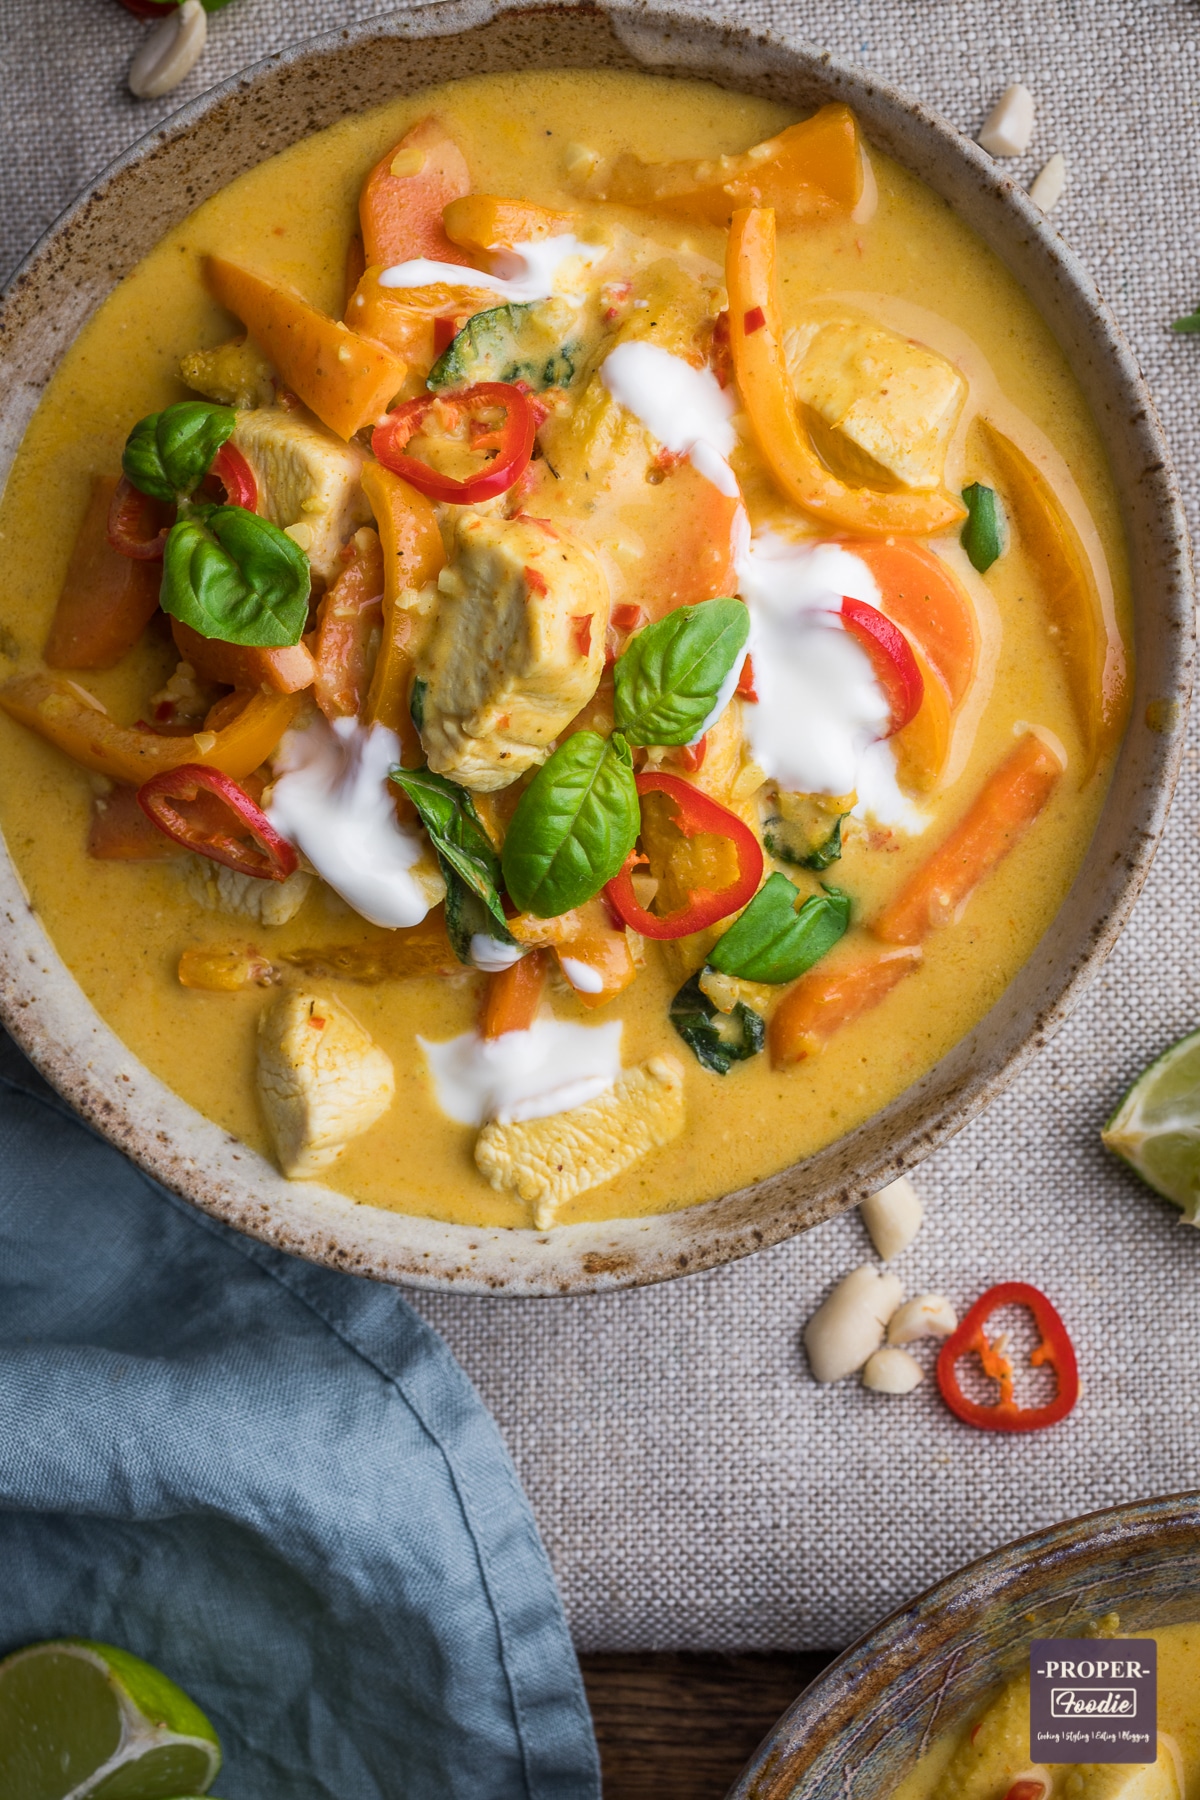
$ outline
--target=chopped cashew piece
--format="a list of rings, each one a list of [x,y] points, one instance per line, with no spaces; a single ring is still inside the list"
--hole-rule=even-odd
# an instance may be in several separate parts
[[[863,1264],[838,1284],[809,1320],[802,1334],[812,1373],[817,1382],[832,1382],[859,1371],[883,1342],[885,1325],[902,1298],[902,1285],[898,1277],[877,1270],[872,1264]]]
[[[522,514],[512,519],[461,509],[449,527],[449,563],[439,577],[436,623],[418,674],[425,684],[420,730],[431,768],[472,790],[485,792],[507,787],[520,773],[545,761],[555,738],[594,694],[603,669],[609,605],[607,582],[594,552],[569,533]]]
[[[901,1253],[915,1237],[923,1221],[923,1206],[909,1179],[902,1176],[860,1203],[860,1213],[875,1249],[882,1261],[889,1262]]]
[[[918,1362],[906,1350],[885,1346],[875,1351],[868,1359],[862,1374],[862,1385],[874,1391],[894,1395],[902,1395],[913,1391],[924,1378],[924,1372]]]
[[[189,858],[184,870],[184,878],[190,896],[207,910],[245,917],[267,926],[280,926],[289,922],[302,907],[312,886],[313,876],[301,868],[281,882],[265,880],[239,872],[205,858],[194,856]]]
[[[960,372],[940,353],[862,318],[810,322],[787,333],[785,348],[790,378],[821,456],[840,477],[855,484],[891,490],[933,491],[942,484],[947,446],[966,398],[966,383]]]
[[[360,481],[364,457],[358,446],[340,441],[308,415],[275,407],[262,407],[240,413],[230,441],[247,459],[258,483],[258,512],[283,529],[303,526],[302,543],[314,571],[329,581],[341,570],[341,549],[358,528],[370,523],[371,515]]]
[[[1034,98],[1024,84],[1012,84],[1004,91],[978,135],[977,143],[994,157],[1019,156],[1027,150],[1032,136],[1034,121]]]
[[[902,1346],[928,1337],[945,1338],[952,1334],[958,1325],[957,1313],[945,1295],[932,1293],[916,1297],[903,1304],[893,1315],[888,1324],[887,1343],[892,1346]]]
[[[475,1161],[494,1189],[511,1191],[533,1207],[533,1226],[540,1231],[553,1227],[559,1209],[568,1201],[619,1174],[648,1151],[673,1141],[683,1130],[685,1113],[683,1068],[673,1056],[659,1055],[626,1072],[609,1091],[578,1107],[551,1116],[505,1124],[492,1121],[482,1128],[475,1149]]]
[[[1055,152],[1034,180],[1029,190],[1029,197],[1043,212],[1048,213],[1053,209],[1061,198],[1066,186],[1066,164],[1062,154]]]
[[[393,1064],[341,1003],[327,996],[292,991],[282,995],[265,1010],[259,1021],[257,1072],[258,1093],[283,1173],[291,1179],[311,1179],[335,1161],[350,1140],[364,1133],[390,1106],[394,1093]]]

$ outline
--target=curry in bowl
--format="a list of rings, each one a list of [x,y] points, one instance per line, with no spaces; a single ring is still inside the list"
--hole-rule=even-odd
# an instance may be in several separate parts
[[[830,104],[808,119],[704,84],[631,73],[540,73],[461,81],[328,128],[242,176],[175,228],[110,296],[65,356],[27,433],[2,502],[9,580],[0,599],[2,827],[33,904],[89,998],[144,1063],[234,1137],[364,1203],[466,1223],[517,1226],[651,1213],[705,1201],[787,1167],[841,1136],[904,1090],[980,1019],[1031,952],[1072,882],[1103,802],[1127,711],[1128,573],[1104,448],[1061,351],[1010,275],[937,197],[862,140],[851,111]]]

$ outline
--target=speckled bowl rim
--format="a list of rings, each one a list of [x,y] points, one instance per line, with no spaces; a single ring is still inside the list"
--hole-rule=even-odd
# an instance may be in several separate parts
[[[730,1790],[729,1800],[883,1800],[939,1732],[961,1724],[994,1684],[1021,1667],[1033,1639],[1084,1635],[1088,1623],[1115,1609],[1125,1634],[1200,1617],[1200,1492],[1191,1490],[1096,1511],[1011,1542],[964,1567],[892,1614],[832,1662],[785,1712]]]
[[[977,148],[925,106],[824,52],[676,5],[528,3],[524,0],[448,0],[335,30],[266,58],[190,103],[111,164],[43,238],[9,284],[0,331],[0,473],[4,474],[55,360],[105,293],[172,223],[232,177],[303,134],[414,86],[489,67],[642,66],[785,100],[799,108],[837,97],[852,104],[871,139],[931,183],[1000,255],[1040,308],[1080,377],[1112,457],[1135,569],[1137,668],[1132,722],[1098,829],[1064,905],[1027,964],[985,1017],[936,1067],[865,1124],[796,1167],[703,1205],[644,1217],[558,1227],[553,1233],[464,1226],[357,1204],[327,1187],[286,1182],[264,1159],[187,1105],[134,1058],[87,1001],[32,910],[6,850],[0,857],[0,1016],[33,1061],[83,1117],[163,1184],[227,1223],[297,1255],[372,1278],[458,1292],[532,1296],[604,1291],[693,1273],[779,1242],[843,1209],[921,1159],[973,1117],[1012,1080],[1070,1012],[1115,941],[1143,882],[1164,823],[1182,752],[1195,635],[1191,564],[1182,505],[1152,403],[1129,349],[1082,265],[1021,191]],[[110,247],[130,232],[129,203],[138,205],[138,247],[122,257]],[[1146,710],[1152,700],[1173,729],[1151,732]],[[330,97],[352,79],[354,105]]]

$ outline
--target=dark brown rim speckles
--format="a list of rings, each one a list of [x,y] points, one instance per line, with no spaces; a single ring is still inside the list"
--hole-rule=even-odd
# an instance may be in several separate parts
[[[1096,835],[1070,895],[1025,968],[969,1036],[882,1113],[801,1165],[701,1207],[554,1231],[473,1230],[360,1205],[314,1184],[292,1184],[173,1095],[127,1052],[82,996],[29,907],[9,858],[0,854],[0,1013],[17,1039],[74,1107],[158,1179],[236,1228],[302,1256],[378,1279],[467,1292],[521,1295],[597,1292],[690,1274],[777,1243],[840,1211],[926,1155],[1007,1085],[1068,1014],[1113,943],[1141,886],[1163,826],[1178,766],[1191,679],[1194,622],[1188,538],[1166,447],[1136,364],[1084,269],[1030,202],[983,154],[922,105],[813,48],[688,13],[687,6],[519,4],[504,0],[446,0],[335,31],[267,59],[184,108],[113,164],[47,234],[12,281],[0,326],[0,470],[7,471],[26,423],[66,344],[119,278],[192,207],[249,167],[338,118],[442,80],[500,68],[645,66],[779,99],[801,110],[835,96],[853,104],[870,139],[926,180],[998,252],[1051,324],[1104,427],[1131,546],[1136,610],[1134,717]],[[1164,733],[1145,724],[1150,702],[1174,703],[1176,730]]]

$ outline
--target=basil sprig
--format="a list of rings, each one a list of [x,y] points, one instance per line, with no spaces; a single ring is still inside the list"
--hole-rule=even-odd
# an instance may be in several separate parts
[[[311,580],[307,556],[285,533],[265,519],[237,506],[191,506],[172,528],[166,542],[160,600],[162,609],[207,638],[262,648],[290,646],[299,641],[307,620]]]
[[[766,1034],[764,1019],[754,1010],[739,1000],[729,1014],[722,1014],[699,986],[699,975],[694,975],[674,996],[669,1011],[670,1022],[704,1068],[718,1075],[726,1075],[735,1061],[747,1060],[763,1050]]]
[[[968,509],[968,517],[963,527],[960,540],[974,568],[982,574],[1002,555],[1005,538],[1005,518],[999,498],[994,489],[979,483],[972,483],[962,491],[962,498]]]
[[[620,870],[636,841],[640,823],[639,805],[628,742],[618,733],[607,739],[587,730],[569,736],[543,765],[517,805],[503,845],[502,866],[505,885],[517,907],[543,917],[554,917],[584,903]]]
[[[140,420],[128,437],[122,457],[123,472],[135,488],[158,499],[171,502],[190,496],[206,475],[214,458],[235,429],[237,413],[231,408],[203,401],[180,402]]]
[[[754,982],[777,984],[793,981],[824,956],[845,933],[850,923],[851,897],[836,888],[826,888],[822,894],[809,897],[797,911],[798,890],[783,873],[773,873],[729,930],[720,937],[708,956],[709,966],[725,974]]]
[[[636,634],[614,666],[615,724],[633,744],[663,746],[688,744],[700,733],[745,645],[750,625],[748,609],[737,599],[719,598],[680,608]]]
[[[390,778],[413,802],[431,840],[447,883],[447,928],[458,960],[470,964],[470,938],[481,931],[509,945],[515,941],[508,930],[500,894],[501,864],[467,791],[430,769],[410,770],[395,768]]]

